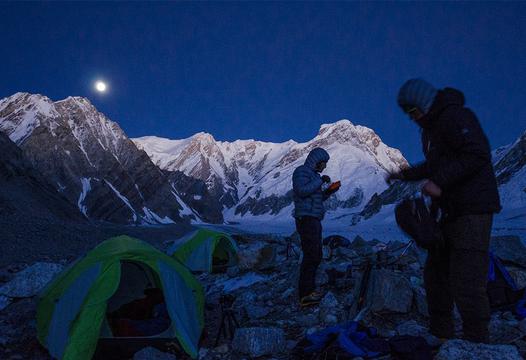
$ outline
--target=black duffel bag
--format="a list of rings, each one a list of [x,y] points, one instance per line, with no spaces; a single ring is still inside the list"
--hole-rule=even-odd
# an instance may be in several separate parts
[[[409,198],[404,200],[396,206],[395,211],[396,222],[401,229],[416,242],[417,245],[428,250],[437,246],[442,242],[442,236],[439,224],[438,215],[434,212],[431,211],[423,197],[418,197],[414,198]]]

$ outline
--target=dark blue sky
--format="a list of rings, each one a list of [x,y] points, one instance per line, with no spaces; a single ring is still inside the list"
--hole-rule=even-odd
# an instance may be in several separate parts
[[[0,3],[0,98],[21,91],[44,94],[56,101],[71,95],[86,96],[104,113],[120,124],[130,137],[153,135],[181,139],[200,131],[211,132],[219,141],[252,138],[265,141],[310,140],[322,124],[345,118],[374,129],[388,145],[400,148],[410,161],[421,159],[418,130],[398,109],[395,98],[399,87],[409,77],[423,77],[438,87],[453,86],[464,91],[468,104],[478,115],[494,148],[514,141],[526,127],[526,3],[411,3],[407,2],[369,3],[117,3]],[[101,77],[110,83],[110,92],[102,96],[92,91],[93,81]]]

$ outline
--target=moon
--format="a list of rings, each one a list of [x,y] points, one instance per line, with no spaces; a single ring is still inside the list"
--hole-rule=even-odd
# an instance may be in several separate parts
[[[105,82],[98,80],[95,84],[95,88],[98,92],[102,93],[106,92],[107,88],[107,84]]]

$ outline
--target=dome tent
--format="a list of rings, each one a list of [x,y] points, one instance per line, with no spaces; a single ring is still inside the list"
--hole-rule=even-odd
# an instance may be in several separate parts
[[[201,228],[177,240],[169,248],[167,253],[185,265],[190,271],[202,271],[211,272],[225,266],[230,266],[237,263],[237,253],[238,249],[234,240],[227,234],[213,230]]]
[[[37,332],[40,343],[47,348],[52,356],[59,359],[91,359],[101,336],[112,336],[107,323],[107,313],[108,305],[125,280],[123,271],[125,263],[132,263],[151,271],[148,279],[162,290],[167,311],[171,322],[169,328],[160,335],[164,337],[178,340],[184,350],[192,357],[196,357],[198,352],[198,343],[204,324],[204,297],[202,287],[183,265],[144,242],[127,236],[120,236],[106,240],[72,264],[55,278],[40,294],[37,310]]]

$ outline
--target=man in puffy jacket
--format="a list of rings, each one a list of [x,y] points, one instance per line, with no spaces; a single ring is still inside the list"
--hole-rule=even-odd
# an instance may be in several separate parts
[[[294,213],[296,224],[296,228],[300,236],[303,255],[303,259],[301,264],[299,282],[299,289],[300,305],[306,306],[318,303],[320,301],[321,295],[315,291],[315,279],[316,271],[322,259],[322,230],[321,221],[324,217],[325,211],[323,203],[334,191],[322,191],[322,183],[330,183],[331,179],[326,175],[320,176],[330,158],[328,153],[323,148],[314,148],[308,155],[304,164],[295,169],[293,176],[293,195],[295,208]]]
[[[422,129],[422,144],[426,161],[392,175],[388,178],[410,181],[427,179],[421,190],[434,198],[444,214],[441,227],[445,243],[429,250],[424,272],[424,280],[430,317],[431,333],[442,338],[452,338],[454,334],[453,317],[453,305],[456,304],[462,317],[464,338],[471,341],[487,343],[489,339],[488,327],[490,312],[486,289],[489,263],[489,245],[493,214],[501,210],[495,174],[493,170],[489,143],[474,113],[464,106],[465,102],[464,96],[460,91],[450,88],[438,90],[422,79],[411,79],[399,89],[398,104]]]

